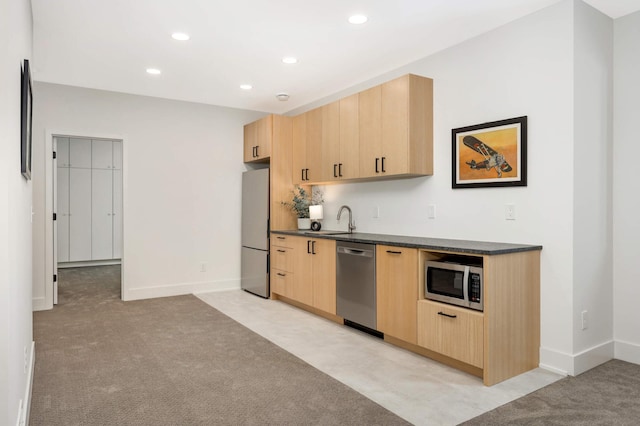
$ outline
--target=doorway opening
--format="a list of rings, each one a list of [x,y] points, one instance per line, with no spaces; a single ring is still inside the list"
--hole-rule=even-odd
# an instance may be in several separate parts
[[[122,298],[123,204],[122,139],[77,136],[52,134],[53,160],[53,277],[53,304],[58,304],[59,286],[68,278],[74,281],[83,278],[96,285],[94,277],[107,275],[111,277],[109,283],[114,284],[113,273],[118,275],[118,298]]]

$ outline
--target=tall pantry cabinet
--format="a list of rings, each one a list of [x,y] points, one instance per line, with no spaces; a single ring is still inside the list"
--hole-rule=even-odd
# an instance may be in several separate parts
[[[122,252],[122,141],[95,139],[56,137],[57,167],[57,256],[59,262],[76,262],[121,259]]]

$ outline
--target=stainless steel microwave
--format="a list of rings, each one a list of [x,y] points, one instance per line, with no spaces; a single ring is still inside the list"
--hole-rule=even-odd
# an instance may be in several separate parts
[[[473,266],[453,261],[439,261],[425,261],[425,298],[482,311],[484,303],[483,298],[483,270],[481,266]]]

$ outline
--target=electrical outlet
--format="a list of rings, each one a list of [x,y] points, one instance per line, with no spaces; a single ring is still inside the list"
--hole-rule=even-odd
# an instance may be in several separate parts
[[[436,217],[436,206],[434,205],[428,205],[427,211],[427,215],[429,219],[435,219]]]
[[[207,262],[201,262],[200,265],[200,272],[206,272],[207,270]]]
[[[505,207],[505,219],[508,220],[515,220],[516,218],[516,208],[515,204],[506,204]]]
[[[379,218],[380,214],[380,210],[379,206],[375,206],[373,209],[373,218]]]
[[[583,310],[581,314],[582,328],[582,330],[586,330],[588,327],[588,312],[587,310]]]

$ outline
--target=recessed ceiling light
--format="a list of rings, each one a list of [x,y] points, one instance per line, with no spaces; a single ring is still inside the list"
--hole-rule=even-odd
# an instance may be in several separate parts
[[[147,68],[146,71],[149,74],[155,75],[159,75],[161,74],[161,70],[154,68]]]
[[[179,41],[186,41],[190,39],[190,37],[188,34],[184,33],[177,32],[172,34],[172,38]]]
[[[294,64],[298,62],[298,59],[294,57],[283,57],[282,62],[286,64]]]
[[[248,84],[241,84],[240,87],[241,89],[246,90],[250,90],[252,89],[252,85]]]
[[[362,15],[354,15],[348,18],[348,22],[352,24],[362,24],[366,22],[367,22],[368,18],[366,16]]]

